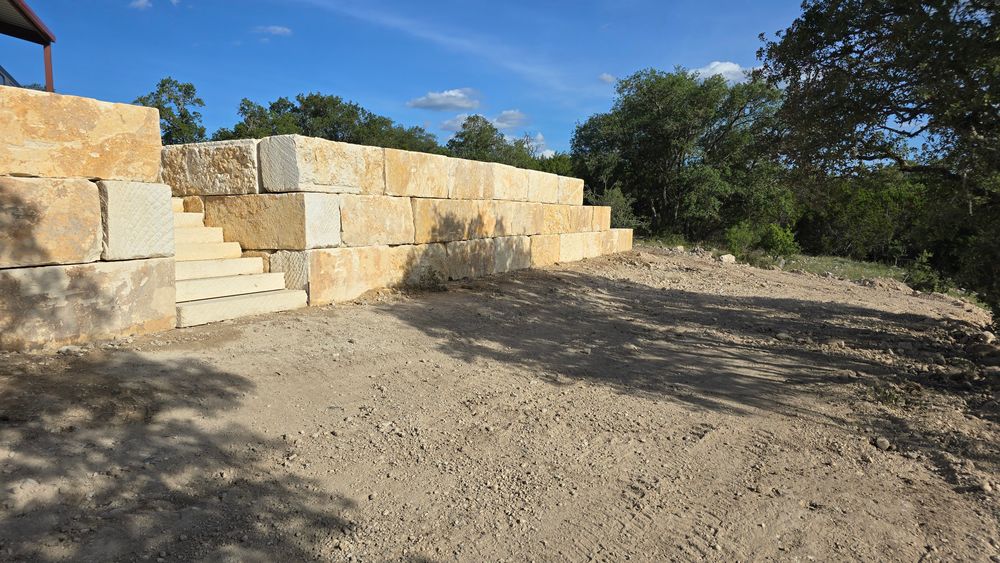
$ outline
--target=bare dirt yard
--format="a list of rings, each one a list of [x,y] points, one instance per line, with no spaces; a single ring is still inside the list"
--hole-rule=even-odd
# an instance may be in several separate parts
[[[987,313],[948,296],[916,294],[895,281],[856,282],[719,263],[706,256],[639,247],[637,251],[566,266],[450,285],[444,291],[370,296],[357,303],[243,320],[41,355],[0,354],[0,561],[298,561],[302,560],[419,561],[581,561],[758,560],[1000,561],[1000,374],[1000,351],[987,331]]]

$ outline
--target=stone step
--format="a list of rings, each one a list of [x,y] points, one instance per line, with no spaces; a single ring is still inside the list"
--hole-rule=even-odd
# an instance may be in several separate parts
[[[174,212],[174,224],[175,228],[194,227],[203,227],[204,214],[202,213]]]
[[[180,262],[176,262],[175,271],[175,278],[179,281],[184,280],[263,273],[263,259],[258,257]]]
[[[181,198],[171,198],[172,212],[183,212],[184,208],[183,199]]]
[[[176,303],[230,296],[257,293],[285,289],[285,280],[284,273],[263,273],[255,274],[183,280],[176,282]]]
[[[175,228],[175,241],[178,244],[195,243],[205,243],[224,242],[223,229],[216,227],[186,227],[184,228]]]
[[[307,300],[305,290],[278,290],[258,293],[178,303],[176,313],[177,327],[187,327],[253,315],[283,311],[305,307]]]
[[[217,242],[215,243],[190,243],[176,244],[175,256],[175,260],[179,262],[184,261],[217,260],[220,259],[237,258],[241,257],[242,251],[239,242]]]

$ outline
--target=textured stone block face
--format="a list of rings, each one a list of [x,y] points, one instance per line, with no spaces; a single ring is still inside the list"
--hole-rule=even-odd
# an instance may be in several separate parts
[[[631,251],[633,246],[633,229],[628,229],[619,228],[610,230],[614,237],[614,252],[624,252]]]
[[[559,203],[559,176],[550,173],[535,171],[528,171],[528,200],[537,203]]]
[[[583,180],[569,177],[559,176],[558,199],[558,203],[568,205],[582,205],[584,197],[584,184]]]
[[[543,205],[543,234],[557,234],[573,232],[583,232],[592,230],[593,224],[593,208],[588,206],[552,205]]]
[[[141,334],[174,328],[175,317],[174,261],[168,258],[0,270],[0,349],[26,349],[57,346],[131,334]]]
[[[532,236],[530,248],[531,254],[531,267],[543,267],[552,265],[560,261],[560,245],[561,235],[557,234],[543,235]]]
[[[258,154],[258,140],[253,139],[170,145],[163,147],[161,158],[161,181],[171,186],[174,196],[248,194],[259,193]]]
[[[255,250],[299,250],[337,246],[341,243],[340,196],[320,193],[289,193],[227,196],[213,196],[205,198],[205,225],[212,227],[223,227],[227,241],[239,242],[244,249]]]
[[[52,179],[0,177],[0,268],[54,264],[84,263],[100,259],[102,240],[101,211],[97,185],[84,179]]]
[[[188,196],[183,198],[182,203],[183,212],[198,213],[204,213],[204,199],[199,196]]]
[[[410,198],[381,196],[343,195],[341,203],[342,242],[349,246],[395,245],[414,243],[414,225]]]
[[[611,227],[611,208],[606,206],[596,206],[591,207],[593,215],[593,225],[591,230],[598,231],[608,231]]]
[[[114,104],[86,98],[42,92],[22,88],[0,87],[0,175],[32,176],[62,178],[69,177],[157,182],[161,146],[158,112],[154,109],[127,104]]]
[[[425,198],[448,198],[452,166],[451,159],[443,156],[392,149],[385,149],[385,182],[387,195],[420,197]]]
[[[495,166],[491,163],[453,158],[450,160],[452,167],[449,177],[449,198],[454,199],[476,199],[486,200],[494,198],[494,174]]]
[[[560,262],[572,262],[600,255],[602,247],[599,233],[584,232],[582,233],[568,233],[560,235]]]
[[[175,249],[173,215],[171,207],[171,189],[168,185],[117,181],[102,181],[98,183],[104,228],[102,260],[120,260],[172,256]]]
[[[492,239],[494,242],[495,258],[494,263],[494,273],[500,273],[523,269],[531,267],[531,241],[529,236],[510,236]]]
[[[544,206],[540,204],[524,202],[504,201],[494,201],[492,205],[495,222],[494,235],[499,236],[524,235],[534,235],[544,231]]]
[[[384,149],[337,142],[297,135],[283,135],[266,138],[260,141],[259,150],[261,189],[268,192],[314,192],[382,194],[384,190]]]
[[[409,253],[405,264],[403,283],[408,286],[417,287],[435,287],[448,279],[448,256],[445,244],[437,243],[400,247],[407,249]]]
[[[416,243],[445,242],[489,237],[493,236],[496,221],[493,211],[492,202],[469,200],[426,199],[415,198],[411,200],[415,229],[415,239]]]
[[[449,278],[453,280],[482,277],[494,273],[495,263],[495,239],[479,239],[475,240],[450,242],[446,244],[447,249]]]
[[[494,175],[494,198],[500,200],[505,200],[524,201],[528,200],[528,170],[500,164],[494,164],[493,177]]]
[[[310,305],[320,305],[354,299],[371,290],[399,285],[405,277],[407,258],[410,252],[409,247],[371,246],[367,247],[325,249],[297,252],[278,252],[271,256],[271,271],[286,271],[286,282],[290,289],[304,289],[308,291]]]

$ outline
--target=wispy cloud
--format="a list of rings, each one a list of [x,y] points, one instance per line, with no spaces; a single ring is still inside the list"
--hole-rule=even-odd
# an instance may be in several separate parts
[[[743,67],[736,63],[728,61],[713,61],[707,65],[693,71],[702,77],[707,78],[715,75],[719,75],[729,82],[734,83],[739,83],[747,80],[747,74],[751,69]]]
[[[476,91],[470,88],[459,88],[447,90],[440,92],[429,92],[425,95],[407,102],[408,107],[441,111],[446,110],[460,110],[475,109],[479,107],[480,102],[476,95]]]
[[[531,138],[531,142],[533,149],[538,156],[542,158],[550,158],[555,156],[555,151],[549,148],[548,148],[546,140],[544,136],[541,132],[538,132]]]
[[[129,4],[130,8],[138,9],[142,10],[151,8],[152,6],[151,0],[132,0]]]
[[[612,84],[618,80],[615,76],[605,72],[598,75],[598,80],[606,84]]]
[[[266,26],[258,26],[254,28],[254,32],[260,34],[276,36],[288,36],[292,35],[292,30],[288,27],[276,25],[268,25]]]
[[[510,129],[522,126],[528,121],[528,116],[519,110],[515,109],[503,110],[496,118],[484,117],[500,130]],[[442,130],[454,132],[460,130],[462,125],[472,114],[466,113],[462,113],[442,122],[441,127]]]

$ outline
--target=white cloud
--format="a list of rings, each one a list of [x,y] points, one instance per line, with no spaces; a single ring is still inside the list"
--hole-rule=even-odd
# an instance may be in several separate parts
[[[464,114],[459,114],[452,118],[442,122],[441,127],[442,130],[455,132],[460,130],[462,125],[465,121],[471,114],[463,113]]]
[[[538,156],[542,158],[551,158],[556,154],[554,150],[548,148],[544,136],[540,131],[532,137],[531,141],[533,149]]]
[[[133,0],[129,3],[129,7],[142,10],[151,8],[152,6],[151,0]]]
[[[608,84],[612,84],[616,82],[617,78],[610,74],[605,72],[598,75],[598,80],[604,83]]]
[[[266,26],[257,26],[254,30],[255,33],[277,36],[287,36],[292,35],[292,31],[289,27],[274,25],[270,25]]]
[[[502,111],[492,122],[500,129],[507,129],[522,126],[527,120],[527,115],[516,109]]]
[[[728,61],[713,61],[707,65],[692,71],[702,77],[706,78],[716,75],[720,75],[729,82],[734,83],[744,82],[747,78],[745,73],[752,69],[745,68],[736,63]]]
[[[445,110],[450,110],[473,109],[478,108],[480,102],[476,97],[476,91],[470,88],[459,88],[447,90],[440,92],[429,92],[425,95],[407,102],[407,106],[414,108],[436,110],[440,111]]]

